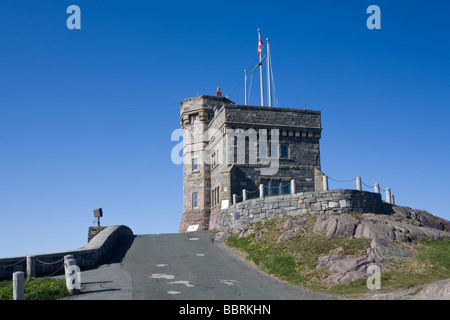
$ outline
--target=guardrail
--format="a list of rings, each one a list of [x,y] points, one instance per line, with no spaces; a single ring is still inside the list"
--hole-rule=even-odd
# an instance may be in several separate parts
[[[27,277],[44,276],[52,276],[63,270],[64,266],[64,256],[72,255],[75,260],[77,265],[81,268],[86,268],[93,267],[99,263],[118,243],[123,236],[132,236],[133,232],[129,227],[122,225],[116,225],[108,227],[95,236],[87,245],[79,249],[54,253],[33,255],[0,259],[0,279],[7,278],[11,278],[13,273],[19,271],[25,272]]]

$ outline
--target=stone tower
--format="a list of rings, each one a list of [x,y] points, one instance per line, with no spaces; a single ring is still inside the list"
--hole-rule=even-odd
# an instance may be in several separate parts
[[[184,100],[181,105],[180,114],[180,122],[184,133],[183,142],[183,212],[179,232],[208,229],[215,224],[222,208],[232,203],[234,194],[242,200],[244,191],[248,199],[258,197],[260,184],[264,187],[264,195],[274,195],[292,192],[291,180],[295,179],[295,192],[319,190],[320,160],[319,142],[322,128],[319,111],[286,108],[239,105],[222,96],[219,88],[215,96],[201,96]]]

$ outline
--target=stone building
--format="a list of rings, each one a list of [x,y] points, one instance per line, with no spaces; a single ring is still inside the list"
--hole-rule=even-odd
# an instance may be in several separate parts
[[[194,230],[208,230],[211,220],[217,220],[220,210],[225,208],[235,200],[241,201],[244,196],[248,199],[259,197],[261,184],[265,196],[270,195],[288,194],[294,191],[299,192],[321,190],[320,153],[319,142],[321,135],[321,115],[319,111],[286,108],[239,105],[222,96],[218,88],[216,96],[202,96],[186,99],[181,103],[180,120],[184,135],[183,140],[183,213],[178,232]]]

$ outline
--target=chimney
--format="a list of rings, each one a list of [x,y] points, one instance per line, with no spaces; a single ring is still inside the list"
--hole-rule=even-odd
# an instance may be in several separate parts
[[[221,93],[219,86],[217,89],[216,95],[217,97],[221,97],[222,95],[222,91]]]

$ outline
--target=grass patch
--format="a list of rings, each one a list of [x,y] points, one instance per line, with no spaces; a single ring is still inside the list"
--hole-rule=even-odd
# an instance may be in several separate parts
[[[418,287],[427,283],[450,278],[450,239],[444,239],[437,241],[427,238],[419,238],[417,247],[412,248],[414,256],[406,260],[398,262],[389,271],[382,274],[382,288],[391,289],[402,289]]]
[[[67,289],[65,280],[49,278],[26,278],[24,281],[24,294],[25,300],[53,300],[61,298],[70,294]],[[13,285],[12,280],[4,280],[0,282],[0,300],[13,300]]]

